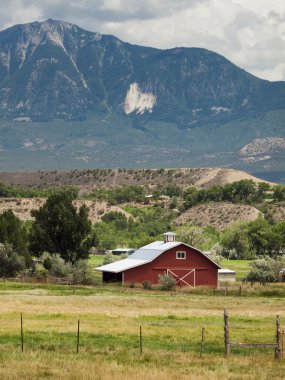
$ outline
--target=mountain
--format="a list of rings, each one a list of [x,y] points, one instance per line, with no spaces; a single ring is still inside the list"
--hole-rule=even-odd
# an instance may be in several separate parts
[[[180,166],[207,165],[207,160],[213,165],[223,165],[237,167],[253,171],[280,170],[284,161],[284,149],[282,141],[277,139],[284,139],[285,103],[285,83],[262,80],[239,68],[220,55],[205,49],[180,47],[164,50],[127,44],[114,37],[86,31],[75,25],[60,21],[49,20],[22,25],[17,25],[0,32],[0,116],[1,120],[0,155],[8,162],[8,152],[14,151],[17,162],[23,152],[28,167],[31,160],[46,165],[43,169],[57,167],[48,157],[62,154],[68,163],[61,168],[66,168],[77,160],[79,165],[102,166],[115,166],[142,166]],[[274,139],[279,142],[269,155],[249,155],[245,146],[254,144],[257,139]],[[117,152],[110,154],[110,147],[118,144],[125,153],[123,158]],[[164,148],[172,158],[166,164]],[[15,170],[15,165],[8,167],[4,163],[2,169]],[[77,153],[73,152],[76,145]]]
[[[178,48],[163,50],[126,44],[114,37],[88,32],[74,25],[59,21],[47,20],[47,21],[15,26],[0,33],[0,115],[5,118],[28,118],[34,121],[43,121],[59,119],[65,120],[86,118],[88,113],[111,108],[116,112],[131,115],[143,115],[142,120],[149,119],[175,122],[182,128],[187,128],[196,124],[229,120],[262,111],[284,108],[285,86],[283,82],[273,83],[256,78],[235,66],[222,56],[204,49],[194,48]]]

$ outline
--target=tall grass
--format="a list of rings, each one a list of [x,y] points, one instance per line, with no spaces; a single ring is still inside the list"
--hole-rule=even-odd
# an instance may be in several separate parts
[[[284,362],[273,360],[273,349],[250,349],[233,348],[229,359],[224,359],[223,324],[223,310],[226,306],[229,312],[231,340],[235,341],[252,342],[273,342],[275,338],[275,315],[280,314],[285,319],[285,310],[282,297],[257,296],[245,297],[198,294],[187,292],[166,293],[155,291],[141,291],[116,287],[102,288],[79,287],[74,293],[66,286],[38,285],[0,283],[0,379],[159,379],[281,379],[285,369]],[[24,319],[24,354],[20,348],[20,315],[22,311]],[[80,348],[76,356],[76,339],[78,314],[81,322]],[[205,326],[205,354],[200,359],[201,326]],[[139,349],[139,326],[142,326],[143,342],[143,355]]]

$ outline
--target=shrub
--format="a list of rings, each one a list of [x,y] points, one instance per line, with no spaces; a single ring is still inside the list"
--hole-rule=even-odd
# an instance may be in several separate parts
[[[85,284],[90,282],[91,278],[90,268],[87,260],[79,260],[72,266],[70,275],[72,278],[74,284],[77,283],[85,283]]]
[[[146,280],[147,281],[143,281],[142,284],[143,289],[150,290],[152,289],[152,285],[151,282]]]
[[[41,258],[43,265],[36,266],[36,273],[38,277],[46,277],[48,273],[52,276],[57,277],[64,278],[68,278],[74,283],[91,283],[93,279],[92,278],[91,271],[87,260],[79,260],[72,265],[70,262],[65,262],[59,254],[50,254],[46,252],[41,256]]]
[[[166,274],[162,274],[164,275],[158,275],[159,279],[159,282],[161,290],[169,291],[171,290],[175,290],[176,284],[176,282],[174,278],[173,277]]]
[[[42,254],[41,259],[43,262],[43,266],[49,271],[50,275],[63,278],[68,276],[70,273],[72,268],[71,263],[66,263],[62,257],[57,253],[51,254],[50,254],[46,252]],[[48,263],[49,268],[48,268],[44,265]]]
[[[50,258],[51,257],[46,257],[43,262],[43,267],[48,271],[50,271],[52,267],[52,262]]]
[[[13,248],[9,245],[0,244],[0,277],[10,277],[14,276],[19,272],[26,268],[25,261],[24,257],[12,249]]]
[[[285,268],[285,257],[283,256],[274,259],[269,257],[265,257],[261,259],[258,259],[252,262],[251,266],[251,270],[246,279],[251,282],[255,282],[255,281],[259,282],[263,284],[270,282],[275,282],[280,280],[281,271]]]
[[[36,278],[40,279],[44,279],[46,280],[48,276],[48,271],[47,269],[43,267],[44,266],[40,264],[36,264],[35,268],[35,272]]]

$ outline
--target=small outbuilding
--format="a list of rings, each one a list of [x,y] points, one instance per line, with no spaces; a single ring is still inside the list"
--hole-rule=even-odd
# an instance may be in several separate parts
[[[236,273],[235,271],[224,268],[225,269],[220,269],[218,270],[219,282],[235,282],[236,280]]]
[[[170,275],[175,278],[177,285],[194,287],[203,285],[218,288],[218,270],[222,268],[200,250],[182,242],[175,242],[175,234],[171,232],[163,233],[164,241],[156,241],[140,248],[127,258],[113,263],[101,266],[95,269],[103,272],[103,282],[119,282],[123,284],[140,283],[148,281],[154,284],[158,283],[159,275],[166,274]]]
[[[117,248],[111,251],[113,255],[117,255],[128,254],[128,255],[132,254],[135,250],[134,248]]]

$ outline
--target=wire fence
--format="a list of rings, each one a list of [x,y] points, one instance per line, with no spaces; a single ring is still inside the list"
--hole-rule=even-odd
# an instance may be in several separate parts
[[[13,317],[9,319],[1,318],[0,337],[0,352],[18,350],[23,353],[39,350],[57,351],[80,354],[90,350],[95,353],[101,351],[131,350],[142,355],[145,351],[149,352],[158,350],[168,352],[187,352],[196,354],[201,357],[206,354],[218,354],[228,357],[233,354],[240,355],[249,355],[261,351],[273,356],[273,349],[276,360],[284,357],[284,332],[281,328],[280,318],[276,315],[276,321],[259,323],[255,320],[235,320],[231,323],[226,309],[223,316],[213,319],[202,318],[203,323],[193,320],[178,318],[170,315],[165,319],[146,318],[143,322],[128,328],[124,332],[124,326],[113,326],[107,325],[105,330],[103,322],[89,316],[85,321],[84,317],[72,318],[67,315],[51,316],[34,317],[28,316],[25,320],[25,315],[21,313],[17,318]],[[258,341],[253,341],[252,337],[259,337]],[[267,336],[271,336],[270,341]]]

